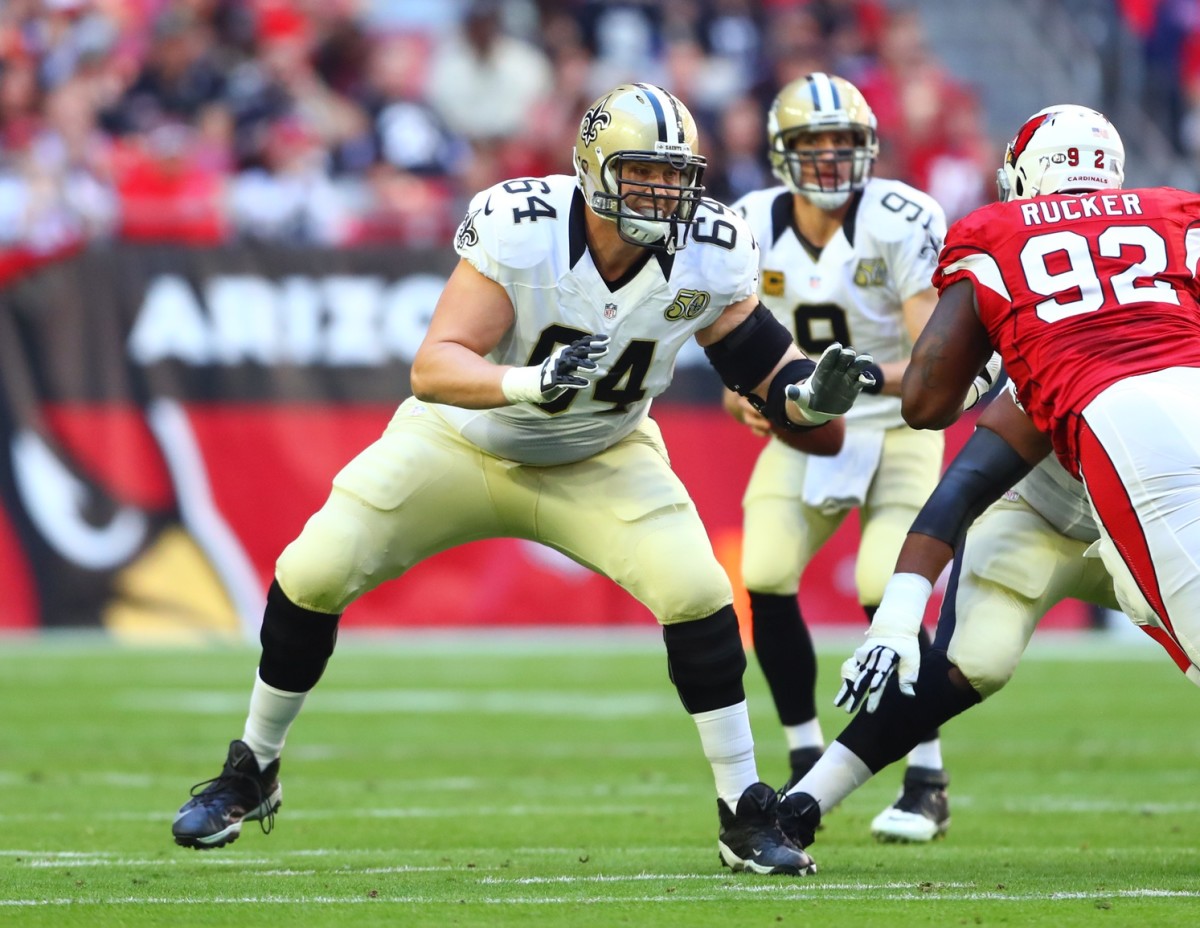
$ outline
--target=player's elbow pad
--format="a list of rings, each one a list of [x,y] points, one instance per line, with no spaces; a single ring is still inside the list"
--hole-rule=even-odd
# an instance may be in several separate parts
[[[1033,469],[1004,439],[988,429],[978,428],[962,450],[953,460],[912,524],[910,532],[931,536],[956,548],[975,519],[1015,483]]]

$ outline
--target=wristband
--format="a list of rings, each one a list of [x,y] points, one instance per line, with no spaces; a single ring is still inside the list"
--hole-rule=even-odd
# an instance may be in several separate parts
[[[541,368],[535,366],[512,367],[504,373],[501,383],[501,390],[510,404],[527,403],[540,403],[546,400],[541,388]]]
[[[882,637],[884,633],[891,635],[900,633],[916,635],[922,625],[925,609],[932,594],[933,586],[927,578],[915,573],[896,573],[888,580],[877,616],[884,615],[881,623],[872,622],[872,629],[868,631],[868,636]],[[882,608],[883,602],[887,604],[886,610]]]
[[[874,395],[881,393],[885,382],[884,374],[879,364],[873,362],[866,366],[863,372],[871,375],[875,381],[872,385],[864,386],[861,392]]]
[[[806,416],[807,424],[793,422],[788,416],[786,411],[787,387],[795,383],[811,377],[817,364],[807,357],[791,361],[784,365],[774,377],[769,385],[767,398],[760,411],[772,423],[786,430],[799,430],[814,425],[824,424],[825,419],[815,423]]]

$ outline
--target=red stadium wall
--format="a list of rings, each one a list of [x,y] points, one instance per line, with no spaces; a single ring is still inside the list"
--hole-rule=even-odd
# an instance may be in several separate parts
[[[391,415],[392,407],[331,408],[326,406],[248,409],[243,407],[195,406],[188,413],[207,462],[214,497],[253,563],[263,589],[270,582],[275,557],[323,500],[333,475],[351,456],[377,436]],[[345,616],[345,627],[540,625],[616,625],[653,623],[649,613],[616,585],[581,568],[548,549],[516,540],[477,542],[437,556],[360,600]],[[677,471],[691,492],[720,558],[734,582],[740,616],[747,613],[739,572],[741,541],[740,498],[761,443],[718,409],[664,402],[654,409]],[[125,497],[151,506],[170,497],[169,482],[143,428],[129,412],[60,408],[49,411],[54,431],[97,477]],[[813,623],[859,625],[864,621],[853,587],[853,565],[857,540],[857,519],[852,516],[807,570],[801,594],[806,617]],[[38,606],[13,535],[0,524],[0,556],[8,567],[0,578],[0,628],[37,627]],[[1089,613],[1078,603],[1064,603],[1043,623],[1054,628],[1086,625]],[[126,451],[120,456],[104,453],[105,446],[88,438],[109,433]],[[966,424],[948,432],[948,454],[958,449],[970,430]],[[940,601],[940,591],[931,607],[931,619]]]

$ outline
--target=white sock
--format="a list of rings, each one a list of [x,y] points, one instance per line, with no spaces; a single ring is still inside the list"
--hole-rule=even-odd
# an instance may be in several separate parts
[[[820,749],[824,747],[823,733],[818,719],[815,718],[809,721],[798,725],[784,726],[783,730],[789,751],[802,748],[816,748]]]
[[[874,776],[865,763],[855,754],[835,739],[825,750],[821,757],[810,771],[789,791],[789,795],[800,792],[807,793],[818,801],[822,815],[826,814],[856,789]]]
[[[909,766],[914,766],[939,770],[944,769],[939,737],[929,741],[921,742],[910,751],[907,757]]]
[[[256,672],[246,723],[242,740],[249,746],[259,763],[260,768],[264,768],[281,755],[288,730],[300,711],[307,694],[284,691],[265,684]]]
[[[698,730],[704,753],[712,767],[718,796],[734,811],[743,792],[751,785],[758,782],[753,739],[747,712],[747,705],[744,700],[734,705],[692,715]]]

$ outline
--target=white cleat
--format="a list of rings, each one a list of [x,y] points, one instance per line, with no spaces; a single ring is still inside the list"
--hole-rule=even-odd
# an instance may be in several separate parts
[[[906,772],[902,791],[897,801],[874,818],[870,827],[872,835],[882,842],[927,843],[946,834],[950,824],[950,814],[947,793],[948,777],[944,771],[910,766]]]

